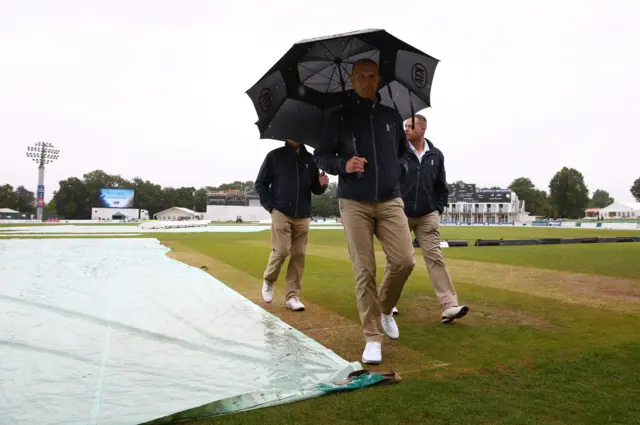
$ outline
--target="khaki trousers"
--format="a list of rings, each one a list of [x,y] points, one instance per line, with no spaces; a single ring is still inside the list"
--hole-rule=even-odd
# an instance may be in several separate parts
[[[410,232],[405,214],[403,201],[399,197],[385,202],[363,202],[347,199],[339,199],[341,217],[348,243],[348,248],[354,271],[357,306],[366,342],[382,341],[384,337],[381,321],[381,313],[390,314],[400,297],[403,287],[415,266],[415,256]],[[384,269],[384,276],[379,291],[376,284],[376,263],[373,238],[374,234],[379,239],[386,256],[386,263]]]
[[[273,285],[277,280],[280,274],[282,266],[288,256],[290,256],[286,277],[286,300],[298,296],[301,290],[301,282],[304,270],[306,249],[310,220],[309,218],[292,218],[274,209],[271,214],[272,220],[272,249],[266,269],[263,276],[264,280]]]
[[[409,228],[414,232],[422,250],[425,263],[427,267],[431,282],[440,304],[441,309],[444,310],[452,306],[458,305],[458,301],[457,294],[453,285],[449,274],[443,260],[442,251],[440,244],[440,217],[438,212],[436,211],[418,218],[408,218]]]

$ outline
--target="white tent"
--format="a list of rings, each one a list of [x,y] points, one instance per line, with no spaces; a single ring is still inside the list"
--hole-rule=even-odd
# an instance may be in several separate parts
[[[631,219],[640,218],[640,202],[614,202],[614,203],[600,210],[600,214],[603,218],[608,219]]]
[[[155,214],[154,213],[154,218],[160,220],[166,221],[183,220],[189,220],[200,219],[203,214],[201,214],[189,209],[181,207],[173,207],[168,209]]]
[[[0,208],[0,213],[13,214],[19,214],[19,211],[13,210],[14,209],[4,208]]]

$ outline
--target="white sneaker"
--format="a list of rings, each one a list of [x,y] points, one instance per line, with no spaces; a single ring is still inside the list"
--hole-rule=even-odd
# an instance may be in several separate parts
[[[399,314],[399,312],[397,308],[398,307],[393,307],[392,311],[392,315],[394,315],[394,316]]]
[[[382,361],[381,346],[381,342],[367,342],[364,351],[362,355],[362,362],[366,364],[380,364]]]
[[[399,330],[394,318],[392,314],[389,315],[381,314],[382,327],[386,335],[391,339],[399,339]]]
[[[463,317],[467,314],[469,310],[468,306],[465,305],[461,306],[454,306],[450,307],[443,311],[441,319],[441,323],[452,323],[455,319],[459,319]]]
[[[271,284],[268,284],[267,281],[263,281],[262,293],[263,299],[266,303],[271,303],[273,299],[274,290],[273,286],[275,285]]]
[[[290,309],[294,311],[303,311],[305,308],[304,304],[301,303],[298,297],[294,297],[289,299],[285,302],[285,307]]]

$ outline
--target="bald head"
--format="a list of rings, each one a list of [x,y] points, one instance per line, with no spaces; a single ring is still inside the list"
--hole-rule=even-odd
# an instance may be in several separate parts
[[[377,63],[370,59],[364,59],[356,62],[353,66],[351,77],[354,90],[360,97],[375,100],[379,84],[379,71]]]

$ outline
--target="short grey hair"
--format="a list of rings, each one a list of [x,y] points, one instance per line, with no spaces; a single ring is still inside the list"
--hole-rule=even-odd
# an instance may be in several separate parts
[[[357,67],[356,66],[364,64],[372,64],[379,68],[378,63],[372,59],[368,58],[364,58],[356,61],[353,64],[351,73],[353,74],[353,70]]]
[[[427,120],[426,117],[420,114],[414,114],[414,118],[417,120],[419,120],[425,123],[425,125],[427,124]]]

